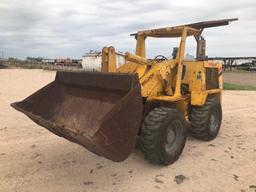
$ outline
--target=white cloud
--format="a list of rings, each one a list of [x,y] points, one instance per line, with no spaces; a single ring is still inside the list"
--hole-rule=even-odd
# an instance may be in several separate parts
[[[1,0],[0,5],[0,50],[3,50],[9,56],[23,57],[30,56],[67,57],[81,57],[84,52],[90,49],[96,49],[100,50],[104,45],[113,45],[119,50],[126,51],[134,51],[135,40],[128,35],[138,30],[162,27],[195,22],[205,20],[220,19],[234,17],[239,17],[239,21],[233,23],[229,26],[204,30],[204,35],[208,41],[207,44],[208,55],[213,56],[254,56],[256,52],[256,40],[254,36],[256,32],[255,12],[256,4],[255,0],[244,0],[242,3],[238,0],[231,1],[212,0],[197,0],[193,1],[189,0],[177,1],[155,0],[136,0],[132,1],[118,0],[96,0],[92,1],[86,0],[54,0],[35,1],[31,0]],[[176,44],[161,40],[158,44],[155,39],[150,45],[149,56],[156,52],[152,49],[161,50],[161,54],[170,55],[172,48]],[[188,48],[189,53],[193,51]],[[193,46],[188,44],[189,48]]]

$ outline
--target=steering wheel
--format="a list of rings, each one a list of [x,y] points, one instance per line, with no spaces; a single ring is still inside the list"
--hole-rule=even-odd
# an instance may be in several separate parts
[[[168,60],[165,56],[161,55],[157,55],[157,57],[156,55],[154,59],[158,61],[158,62],[162,62],[166,60]]]

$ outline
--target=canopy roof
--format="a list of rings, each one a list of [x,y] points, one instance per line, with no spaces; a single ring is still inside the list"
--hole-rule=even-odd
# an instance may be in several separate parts
[[[177,27],[171,27],[156,29],[148,30],[144,31],[140,31],[137,33],[131,35],[138,35],[136,34],[152,37],[178,37],[182,36],[182,32],[185,26],[179,26]],[[188,27],[187,28],[187,36],[194,35],[198,35],[200,34],[200,30],[194,28]]]
[[[152,37],[180,37],[182,36],[182,32],[185,27],[187,28],[187,36],[191,36],[192,35],[197,36],[201,34],[204,28],[216,27],[225,25],[229,25],[230,22],[238,20],[239,19],[235,18],[233,19],[215,20],[189,24],[172,27],[161,28],[149,30],[142,31],[136,32],[138,33],[131,34],[131,36],[142,35]]]

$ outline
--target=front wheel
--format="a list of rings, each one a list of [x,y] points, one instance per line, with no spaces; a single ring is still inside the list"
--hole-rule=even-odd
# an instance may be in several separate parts
[[[183,114],[176,109],[161,107],[160,108],[156,108],[151,111],[145,118],[141,129],[141,133],[139,139],[140,148],[145,155],[145,158],[149,160],[150,162],[158,164],[168,165],[172,163],[178,159],[185,145],[186,139],[186,123]]]

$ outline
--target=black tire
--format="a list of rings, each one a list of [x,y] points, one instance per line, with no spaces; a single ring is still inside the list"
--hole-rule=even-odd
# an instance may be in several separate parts
[[[192,109],[190,117],[191,125],[189,129],[190,134],[196,138],[201,140],[208,141],[213,140],[218,134],[220,129],[222,118],[222,110],[220,102],[214,98],[208,98],[204,106],[193,106]]]
[[[151,162],[157,164],[168,165],[176,161],[179,157],[185,145],[186,139],[186,122],[182,113],[175,109],[162,107],[160,108],[156,108],[151,111],[144,120],[139,138],[139,145],[142,151],[145,155],[145,158]]]

